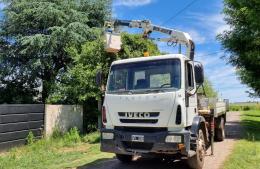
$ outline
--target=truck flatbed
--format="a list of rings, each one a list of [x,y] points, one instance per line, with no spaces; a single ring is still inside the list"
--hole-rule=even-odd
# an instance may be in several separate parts
[[[214,117],[217,118],[217,117],[225,115],[225,114],[227,110],[228,104],[228,100],[219,100],[215,98],[209,98],[203,97],[198,99],[199,104],[198,107],[199,108],[199,112],[201,115],[214,114]]]

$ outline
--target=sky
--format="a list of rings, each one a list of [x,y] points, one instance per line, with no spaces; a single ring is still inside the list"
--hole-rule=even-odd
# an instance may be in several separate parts
[[[230,28],[223,20],[224,15],[221,12],[223,8],[223,4],[221,0],[194,0],[187,0],[183,1],[177,0],[113,0],[113,17],[119,19],[151,20],[153,24],[160,25],[174,29],[184,31],[190,34],[196,45],[195,60],[202,62],[205,68],[205,75],[211,82],[221,98],[228,99],[232,102],[256,101],[256,99],[249,98],[246,92],[250,90],[247,86],[241,83],[238,76],[236,74],[236,69],[229,64],[225,59],[221,58],[224,54],[220,44],[216,39],[216,35]],[[169,53],[176,53],[176,49],[169,47],[164,43],[158,43],[160,50]],[[0,3],[0,17],[1,15],[1,11],[4,7],[2,3]],[[186,9],[179,13],[183,9],[189,4],[191,4]],[[177,16],[172,19],[171,20],[172,16]],[[135,33],[138,31],[129,31]]]
[[[196,45],[195,60],[202,62],[204,65],[206,77],[211,81],[215,90],[219,92],[219,97],[230,100],[230,102],[234,102],[257,101],[257,99],[250,98],[246,92],[250,90],[246,85],[242,84],[236,73],[236,69],[229,64],[226,59],[223,58],[224,54],[223,50],[219,41],[216,40],[216,35],[230,28],[225,22],[223,13],[222,15],[223,4],[221,0],[194,0],[187,0],[183,1],[175,0],[113,0],[113,17],[119,19],[138,20],[142,20],[146,19],[151,20],[153,24],[162,25],[166,27],[183,31],[190,34]],[[165,52],[172,53],[177,52],[172,47],[168,47],[166,43],[158,43],[160,50]],[[193,3],[191,5],[180,13],[178,12],[186,7],[189,3]],[[175,18],[169,19],[178,14]]]

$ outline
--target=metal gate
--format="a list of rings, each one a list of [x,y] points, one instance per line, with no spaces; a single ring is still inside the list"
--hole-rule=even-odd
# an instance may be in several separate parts
[[[31,104],[32,105],[26,105],[22,104],[20,105],[0,105],[0,150],[6,149],[14,146],[21,145],[26,143],[26,139],[29,133],[29,131],[32,131],[35,137],[41,137],[43,132],[44,120],[44,105],[42,104],[35,105]]]

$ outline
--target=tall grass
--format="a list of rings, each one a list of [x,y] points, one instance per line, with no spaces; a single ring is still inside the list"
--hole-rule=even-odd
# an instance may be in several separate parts
[[[234,150],[231,155],[226,161],[224,167],[224,169],[260,169],[260,116],[260,110],[251,110],[249,111],[244,111],[241,116],[242,124],[243,125],[245,130],[243,139],[239,140],[236,144]]]
[[[97,160],[113,157],[113,154],[105,153],[101,153],[99,149],[100,145],[98,144],[99,136],[99,132],[92,133],[85,136],[80,135],[78,129],[73,127],[70,131],[64,134],[58,132],[50,138],[46,138],[39,140],[30,142],[28,145],[11,149],[11,150],[3,154],[0,154],[0,169],[17,169],[15,168],[24,169],[32,168],[39,169],[53,169],[74,168],[91,163]],[[31,136],[27,137],[31,139]]]

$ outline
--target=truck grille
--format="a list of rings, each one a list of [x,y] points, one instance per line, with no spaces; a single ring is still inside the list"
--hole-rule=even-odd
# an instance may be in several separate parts
[[[169,129],[162,127],[164,128],[160,127],[161,128],[157,127],[127,127],[119,126],[115,126],[115,130],[126,132],[130,132],[143,133],[149,133],[164,132],[168,130]]]
[[[158,117],[160,113],[158,112],[118,112],[120,122],[123,123],[139,123],[150,124],[154,124],[158,122]]]
[[[150,119],[152,120],[148,119],[120,119],[120,122],[123,123],[149,123],[154,124],[158,122],[158,120],[156,119]]]
[[[169,129],[165,128],[145,127],[127,127],[119,126],[115,126],[115,130],[126,132],[130,132],[145,133],[150,133],[161,132],[165,132]]]

